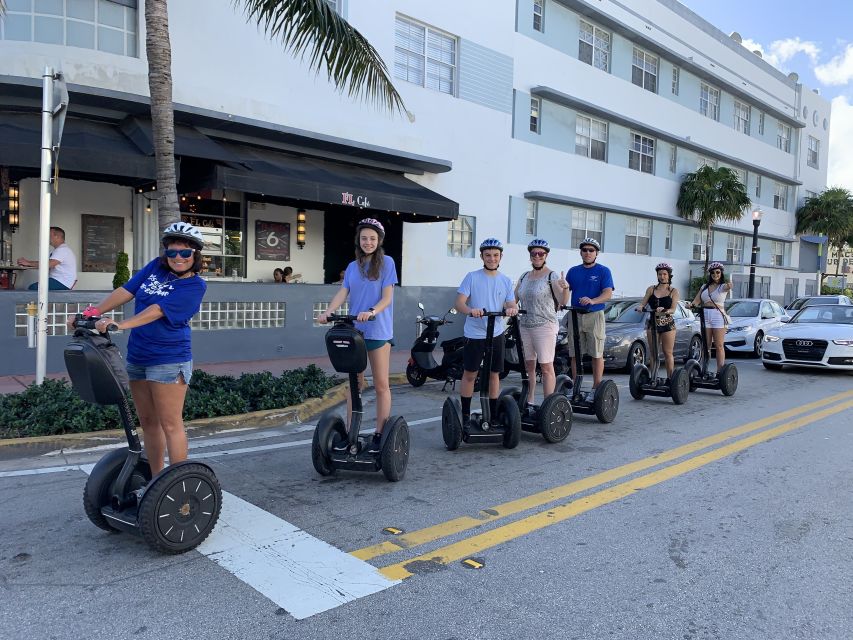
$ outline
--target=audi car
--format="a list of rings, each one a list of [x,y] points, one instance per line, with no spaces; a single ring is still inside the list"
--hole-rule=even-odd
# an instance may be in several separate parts
[[[726,332],[724,344],[726,351],[750,352],[760,359],[762,351],[764,336],[784,322],[788,321],[789,317],[779,304],[769,299],[756,299],[736,299],[727,301],[725,305],[726,311],[731,318]]]
[[[786,324],[766,334],[764,339],[762,359],[764,367],[771,370],[781,370],[785,365],[853,371],[853,306],[843,305],[811,305],[803,308]]]

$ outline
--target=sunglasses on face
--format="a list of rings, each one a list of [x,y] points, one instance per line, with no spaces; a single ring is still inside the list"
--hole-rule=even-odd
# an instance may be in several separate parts
[[[585,247],[580,250],[583,253],[595,253],[596,251],[596,249],[589,247]]]
[[[164,253],[167,258],[176,258],[178,255],[182,258],[190,258],[194,253],[195,249],[166,249]]]
[[[546,256],[546,252],[542,251],[531,251],[530,254],[531,257],[542,257]]]
[[[710,272],[712,276],[713,275],[720,275],[722,272],[719,270],[714,270]]]

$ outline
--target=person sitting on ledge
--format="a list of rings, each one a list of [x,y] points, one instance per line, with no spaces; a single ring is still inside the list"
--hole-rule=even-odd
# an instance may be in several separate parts
[[[284,271],[280,268],[275,268],[273,273],[274,283],[284,283]]]
[[[49,255],[49,269],[48,290],[68,290],[72,289],[77,279],[77,262],[76,257],[71,249],[65,242],[65,232],[61,227],[51,226],[50,231],[50,243],[52,250]],[[35,268],[39,267],[39,261],[20,258],[16,262],[21,266]],[[31,290],[38,290],[38,282],[34,282],[27,288]]]

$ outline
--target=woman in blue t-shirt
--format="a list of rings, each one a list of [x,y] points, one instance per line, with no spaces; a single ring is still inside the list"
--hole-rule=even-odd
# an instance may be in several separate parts
[[[358,317],[354,326],[364,334],[376,397],[376,430],[368,446],[368,452],[376,453],[380,451],[380,441],[382,430],[391,410],[391,396],[389,378],[391,343],[393,336],[393,286],[398,283],[393,259],[385,255],[382,246],[385,235],[384,228],[380,222],[370,217],[359,221],[356,229],[355,246],[356,260],[350,263],[345,271],[342,285],[329,304],[327,310],[318,317],[318,322],[324,324],[328,322],[328,316],[338,310],[349,296],[349,313]],[[350,424],[352,401],[347,391],[347,423]],[[359,388],[363,388],[364,376],[363,372],[359,376]]]
[[[153,475],[158,473],[164,468],[164,455],[168,450],[170,465],[187,459],[188,444],[183,422],[184,400],[193,370],[189,321],[197,313],[206,290],[206,283],[198,274],[202,267],[202,235],[196,227],[184,222],[176,222],[165,229],[162,240],[163,255],[151,261],[122,286],[116,289],[96,307],[89,307],[83,315],[100,316],[135,299],[134,315],[120,322],[104,316],[95,327],[103,333],[112,322],[120,329],[131,329],[126,359],[132,396],[144,435],[144,447]]]

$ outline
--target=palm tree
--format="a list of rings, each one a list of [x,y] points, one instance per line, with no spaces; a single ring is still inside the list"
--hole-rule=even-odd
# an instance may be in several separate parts
[[[746,189],[732,169],[725,167],[716,168],[706,165],[696,171],[685,176],[681,185],[676,206],[680,217],[696,222],[706,235],[705,270],[707,270],[711,251],[711,226],[720,221],[737,221],[741,219],[745,210],[751,206],[751,201],[747,194]]]
[[[827,236],[828,245],[827,252],[831,252],[834,247],[840,260],[842,248],[853,239],[853,196],[846,188],[834,187],[825,190],[819,195],[806,198],[805,203],[796,211],[796,233],[811,233]],[[825,272],[821,276],[821,283],[826,276]]]
[[[312,70],[318,73],[323,69],[338,89],[352,97],[364,98],[393,112],[405,112],[403,101],[391,82],[385,63],[370,43],[354,28],[331,8],[326,0],[232,0],[233,4],[243,8],[248,20],[262,26],[268,36],[281,42],[285,50],[296,56],[304,55]],[[161,229],[180,219],[176,182],[174,154],[174,122],[172,96],[171,53],[168,24],[167,0],[145,0],[146,46],[149,69],[149,84],[158,194],[159,222]]]

